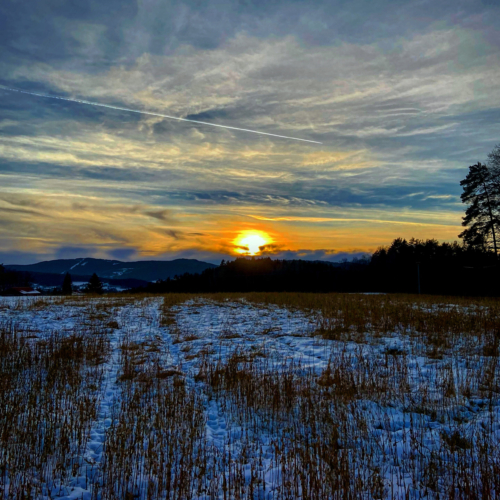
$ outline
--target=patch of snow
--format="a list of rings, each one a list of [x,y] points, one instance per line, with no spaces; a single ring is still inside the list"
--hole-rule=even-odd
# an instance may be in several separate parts
[[[242,301],[215,302],[204,299],[192,300],[172,308],[176,321],[175,326],[160,326],[162,298],[146,298],[114,306],[118,327],[108,334],[112,352],[104,366],[104,382],[101,388],[98,416],[93,422],[83,458],[88,465],[86,471],[68,479],[65,493],[57,498],[91,498],[90,482],[98,480],[107,431],[113,426],[122,400],[121,385],[117,383],[120,366],[120,346],[126,337],[141,340],[152,338],[161,340],[161,353],[172,368],[182,372],[188,389],[203,393],[202,385],[196,382],[201,356],[212,362],[225,362],[238,350],[263,354],[262,358],[256,357],[254,363],[260,362],[290,370],[298,377],[308,372],[320,376],[333,360],[345,359],[345,371],[360,365],[366,367],[391,362],[395,367],[402,359],[405,363],[408,401],[418,401],[424,391],[431,400],[438,400],[437,372],[449,366],[454,379],[464,378],[476,368],[456,358],[431,359],[415,337],[395,332],[375,339],[368,334],[364,341],[327,340],[314,335],[321,319],[319,312],[308,314],[271,305],[257,305]],[[421,453],[436,453],[440,436],[453,430],[449,422],[427,414],[408,410],[405,401],[388,404],[365,396],[353,400],[351,410],[363,415],[366,426],[363,433],[386,484],[392,485],[394,498],[403,498],[410,485],[409,475],[401,484],[397,474],[400,467],[415,467],[412,432],[421,433],[426,447]],[[278,436],[264,428],[247,428],[244,423],[234,421],[219,400],[206,398],[204,413],[206,446],[216,454],[229,449],[234,460],[242,456],[249,433],[262,450],[261,467],[266,493],[254,498],[274,498],[282,481],[282,466],[273,459],[273,442]],[[81,304],[58,304],[55,298],[45,298],[45,307],[30,307],[34,298],[1,297],[0,302],[0,323],[9,322],[39,332],[41,336],[51,331],[72,332],[82,317]],[[488,401],[478,397],[470,398],[466,405],[444,408],[447,414],[493,427],[495,436],[500,440],[500,395],[488,409]],[[397,455],[398,464],[385,462],[392,452]],[[386,376],[390,380],[400,375],[388,367]],[[105,299],[89,299],[86,307],[92,306]],[[477,367],[482,355],[479,351],[474,359]],[[87,282],[74,282],[74,286],[82,286]],[[201,499],[209,496],[197,497],[193,491],[193,498]],[[251,472],[246,467],[245,478]],[[411,498],[422,498],[415,493]]]
[[[128,271],[133,270],[133,268],[123,268],[117,271],[115,271],[111,274],[118,276],[120,276],[122,275]]]
[[[78,262],[71,267],[70,266],[70,270],[74,269],[76,267],[81,264],[83,265],[82,262],[86,259],[82,259],[82,260]]]

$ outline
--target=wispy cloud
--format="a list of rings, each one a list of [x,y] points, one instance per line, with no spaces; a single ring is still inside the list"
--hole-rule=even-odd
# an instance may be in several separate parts
[[[5,252],[24,251],[23,255],[56,255],[57,249],[75,246],[101,256],[129,250],[134,258],[175,255],[228,256],[234,250],[231,243],[239,230],[258,229],[270,233],[285,252],[372,249],[397,235],[455,239],[461,228],[460,181],[469,165],[484,158],[498,140],[498,113],[500,101],[500,45],[496,28],[500,18],[500,8],[491,2],[410,2],[354,0],[350,2],[224,2],[91,1],[79,10],[66,3],[40,3],[29,17],[15,1],[0,4],[0,84],[31,92],[97,102],[115,108],[125,108],[318,141],[323,145],[286,141],[154,116],[0,91],[0,235]]]

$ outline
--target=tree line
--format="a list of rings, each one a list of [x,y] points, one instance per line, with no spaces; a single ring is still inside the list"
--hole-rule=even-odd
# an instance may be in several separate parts
[[[497,295],[498,269],[494,252],[455,243],[441,243],[436,240],[403,239],[398,237],[388,247],[381,247],[370,257],[336,264],[318,261],[290,260],[274,260],[270,258],[239,258],[230,262],[223,262],[219,267],[205,270],[200,274],[187,274],[147,285],[135,290],[153,293],[180,292],[202,293],[263,291],[278,292],[362,292],[413,293],[463,295]]]
[[[19,272],[12,270],[7,269],[0,263],[0,293],[13,287],[20,287],[29,286],[31,283],[31,276],[27,273]]]
[[[465,229],[459,235],[463,243],[440,243],[434,239],[422,240],[397,238],[389,246],[378,248],[371,257],[335,265],[327,262],[313,262],[298,260],[272,260],[268,258],[240,258],[228,263],[223,261],[220,267],[207,270],[198,275],[187,274],[148,285],[136,290],[154,292],[290,291],[317,292],[393,292],[464,295],[498,295],[498,282],[499,274],[498,259],[500,227],[500,145],[496,145],[484,163],[478,162],[470,167],[467,175],[460,183],[463,189],[461,200],[467,206],[462,223]]]
[[[6,269],[4,265],[0,263],[0,294],[6,292],[10,289],[17,287],[28,287],[32,285],[34,281],[33,275],[23,271],[18,271]],[[54,287],[49,293],[52,295],[58,294],[67,295],[72,295],[74,289],[71,274],[67,272],[62,281],[60,287]],[[86,293],[95,294],[102,294],[104,291],[103,284],[95,272],[90,278],[89,281],[82,291]]]
[[[318,292],[394,292],[461,295],[498,295],[499,270],[498,259],[500,228],[500,145],[496,145],[484,163],[480,162],[470,166],[467,176],[460,182],[463,190],[461,200],[467,207],[462,222],[464,229],[459,235],[463,243],[440,243],[434,239],[422,240],[397,238],[388,246],[378,248],[370,257],[337,264],[319,261],[287,260],[273,260],[269,258],[239,258],[231,262],[223,261],[219,267],[206,270],[200,274],[184,274],[173,279],[161,280],[133,290],[139,292],[165,293],[170,292],[287,291]],[[4,269],[0,264],[0,292],[11,286],[20,286],[28,284],[29,276]],[[95,273],[84,291],[91,293],[103,293],[103,286]],[[65,294],[72,293],[71,275],[66,274],[60,290]]]

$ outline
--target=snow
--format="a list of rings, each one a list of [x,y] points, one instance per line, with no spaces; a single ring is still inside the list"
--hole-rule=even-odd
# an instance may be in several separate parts
[[[120,276],[127,272],[128,271],[133,270],[133,268],[121,268],[121,269],[112,273],[115,276]]]
[[[367,426],[364,433],[386,485],[390,485],[395,498],[421,498],[420,493],[411,489],[410,472],[404,474],[401,482],[400,468],[413,462],[412,436],[414,432],[421,433],[427,455],[438,451],[438,444],[442,433],[452,434],[456,428],[444,414],[431,415],[407,410],[410,405],[421,400],[424,390],[430,400],[439,399],[437,379],[448,367],[454,384],[458,385],[474,368],[456,358],[430,359],[418,344],[419,340],[400,333],[354,341],[327,340],[315,335],[321,319],[319,312],[307,314],[299,310],[290,310],[271,305],[256,305],[241,301],[214,302],[203,299],[194,300],[172,307],[176,322],[163,327],[161,322],[162,297],[115,303],[112,308],[118,326],[107,333],[112,351],[104,363],[104,376],[100,391],[98,416],[92,423],[79,472],[65,480],[60,495],[52,498],[76,499],[92,497],[92,480],[99,481],[107,434],[114,425],[122,397],[122,385],[117,382],[120,372],[121,346],[125,339],[137,341],[156,340],[167,367],[182,373],[187,386],[204,400],[206,450],[230,450],[235,461],[243,453],[257,453],[256,449],[248,451],[247,442],[249,431],[260,448],[261,470],[267,489],[257,498],[272,498],[281,483],[283,470],[274,458],[273,443],[276,438],[265,426],[257,433],[248,429],[245,422],[233,419],[222,399],[208,397],[202,383],[197,382],[202,357],[209,363],[225,362],[237,352],[255,353],[254,366],[273,366],[294,371],[296,376],[307,373],[320,377],[332,365],[342,366],[346,373],[362,364],[366,367],[367,379],[385,362],[388,387],[402,383],[396,368],[402,366],[409,371],[403,382],[409,384],[405,399],[399,402],[388,395],[386,399],[367,394],[351,403],[351,411],[362,413]],[[105,298],[61,303],[55,298],[34,299],[5,297],[0,299],[0,325],[9,323],[23,330],[37,332],[41,338],[53,331],[68,333],[82,326],[89,311]],[[468,401],[448,408],[444,411],[455,418],[491,427],[495,438],[500,442],[500,397],[494,398],[494,405],[488,409],[489,400],[472,396]],[[467,437],[473,442],[476,438],[472,430]],[[244,469],[247,480],[250,473],[249,465]],[[467,342],[462,348],[473,349]],[[481,358],[479,353],[475,358],[478,364]],[[388,459],[397,456],[396,463]]]
[[[70,269],[71,270],[75,268],[76,267],[81,264],[82,265],[83,265],[82,262],[84,262],[85,259],[82,259],[82,260],[73,265]]]

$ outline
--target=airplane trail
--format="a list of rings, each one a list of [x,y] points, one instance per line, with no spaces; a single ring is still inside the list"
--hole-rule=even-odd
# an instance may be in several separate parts
[[[137,110],[94,102],[85,100],[75,99],[55,96],[16,89],[0,85],[0,89],[44,98],[60,100],[77,103],[112,109],[134,113],[160,117],[179,121],[195,123],[199,124],[245,132],[269,136],[279,138],[318,144],[322,144],[322,142],[287,136],[269,133],[248,129],[224,125],[184,118],[146,111]]]

